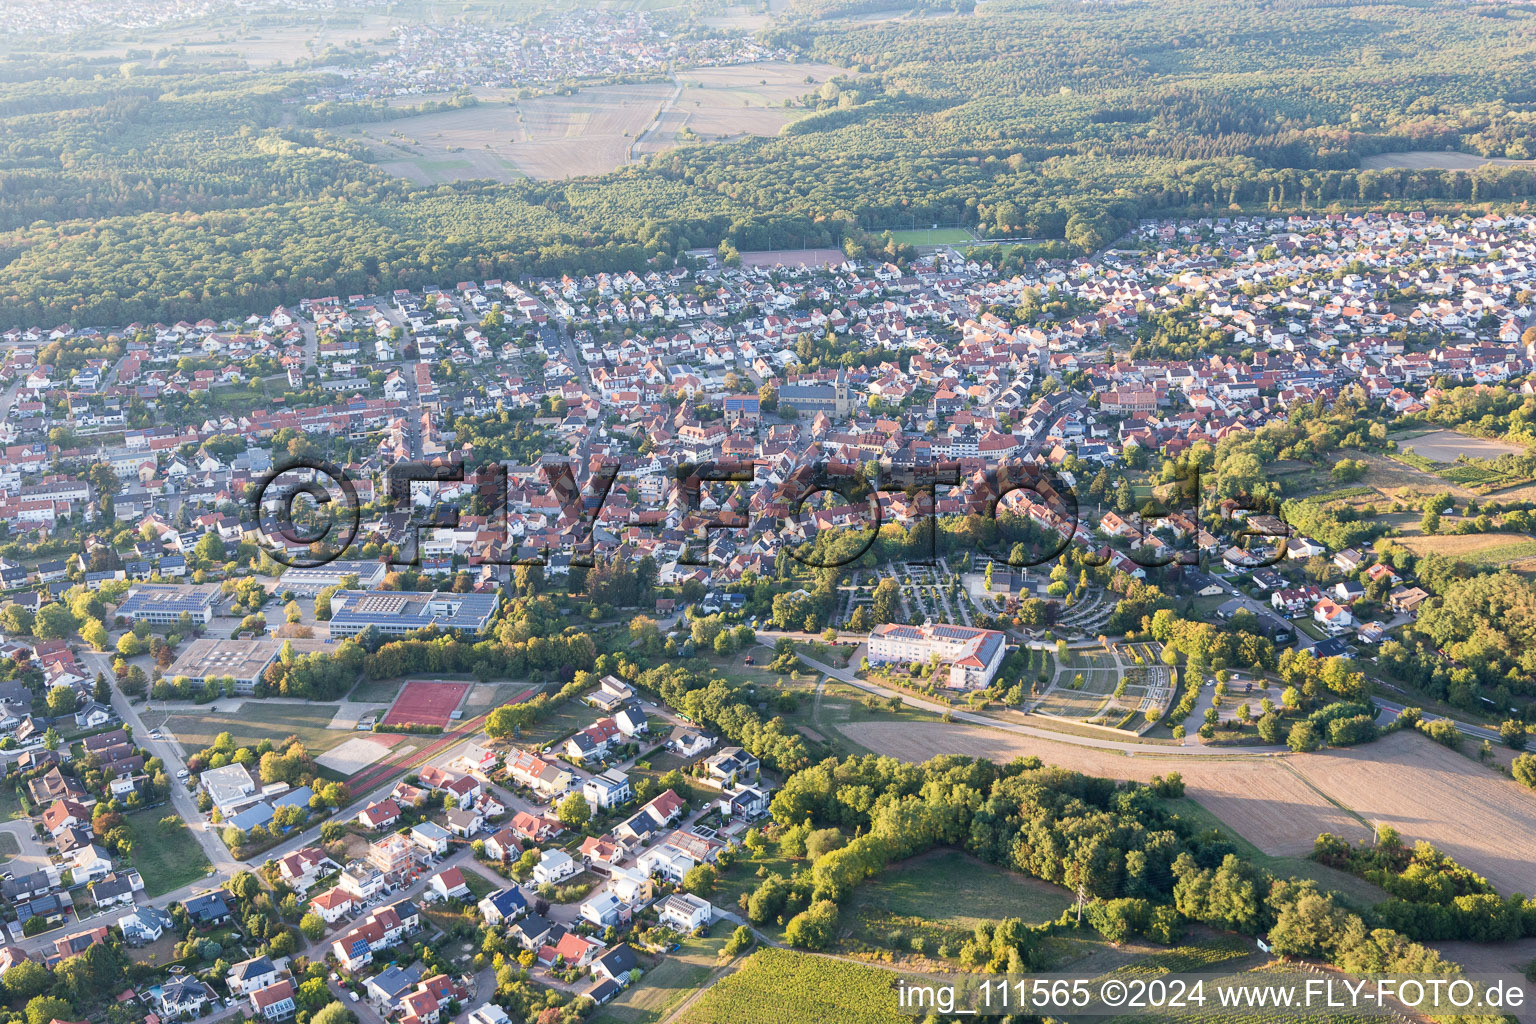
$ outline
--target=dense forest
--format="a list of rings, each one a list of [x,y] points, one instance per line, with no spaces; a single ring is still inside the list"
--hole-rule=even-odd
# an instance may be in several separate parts
[[[1159,0],[1115,5],[992,0],[973,13],[963,3],[929,6],[931,17],[899,20],[826,20],[869,11],[865,3],[799,2],[763,33],[767,41],[849,69],[799,102],[810,110],[775,138],[673,149],[607,175],[567,180],[416,186],[382,174],[369,152],[332,129],[383,113],[380,105],[309,102],[330,75],[319,67],[255,72],[234,59],[192,59],[171,51],[125,58],[13,53],[0,59],[0,324],[109,323],[236,313],[318,293],[361,291],[463,278],[625,267],[725,239],[740,249],[860,243],[864,232],[935,222],[973,226],[986,235],[1056,238],[1083,252],[1109,243],[1141,215],[1526,201],[1536,190],[1536,166],[1504,163],[1469,172],[1360,170],[1360,158],[1385,151],[1449,148],[1514,159],[1536,156],[1536,14],[1524,8],[1419,0],[1357,6],[1345,0]]]

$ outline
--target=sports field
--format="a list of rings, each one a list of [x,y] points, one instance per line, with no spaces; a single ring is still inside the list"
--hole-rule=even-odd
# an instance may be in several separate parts
[[[385,757],[399,741],[401,737],[385,734],[373,734],[364,736],[355,736],[315,760],[318,765],[346,777],[352,776]]]
[[[386,725],[403,725],[410,724],[446,727],[451,719],[452,712],[456,710],[472,685],[468,683],[413,681],[405,685],[382,721]]]
[[[893,230],[889,233],[899,242],[914,245],[947,245],[967,243],[973,240],[974,236],[970,230],[965,228],[918,228],[914,229]]]

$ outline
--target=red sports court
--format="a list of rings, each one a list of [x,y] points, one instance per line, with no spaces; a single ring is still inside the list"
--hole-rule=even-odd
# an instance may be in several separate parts
[[[410,724],[447,727],[452,711],[457,709],[470,687],[469,683],[413,681],[405,684],[383,720],[384,725],[405,725]]]

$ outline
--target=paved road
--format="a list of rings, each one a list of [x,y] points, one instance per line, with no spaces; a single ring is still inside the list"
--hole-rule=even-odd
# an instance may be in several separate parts
[[[1498,730],[1450,719],[1446,716],[1424,712],[1421,717],[1426,721],[1450,720],[1460,732],[1476,739],[1487,739],[1496,743],[1501,742]],[[1393,720],[1404,710],[1407,705],[1378,698],[1374,701],[1382,710],[1381,720],[1384,724]]]
[[[187,767],[174,744],[167,740],[151,738],[151,731],[143,722],[137,710],[116,686],[111,686],[112,706],[124,723],[132,726],[134,741],[151,755],[161,758],[172,781],[170,798],[173,809],[186,822],[193,836],[202,847],[216,873],[227,877],[243,867],[231,854],[218,835],[211,831],[205,817],[198,809],[194,798],[176,775]],[[114,679],[111,654],[87,651],[82,655],[88,675],[104,674],[109,680]]]

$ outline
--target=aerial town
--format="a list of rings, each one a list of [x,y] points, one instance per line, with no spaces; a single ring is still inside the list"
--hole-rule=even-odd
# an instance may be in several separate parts
[[[121,1022],[211,1015],[280,1021],[338,1003],[367,1022],[495,1024],[658,999],[648,979],[702,978],[764,937],[816,949],[803,896],[759,883],[807,852],[811,799],[794,774],[824,756],[873,751],[915,761],[937,729],[1007,729],[1088,753],[1128,742],[1197,754],[1347,746],[1363,715],[1306,718],[1306,708],[1360,707],[1368,662],[1391,729],[1440,725],[1479,741],[1512,739],[1496,720],[1530,711],[1518,687],[1419,664],[1413,624],[1456,581],[1429,558],[1438,542],[1530,531],[1532,501],[1465,498],[1466,487],[1514,484],[1519,455],[1447,429],[1520,411],[1535,358],[1536,216],[1445,217],[1408,213],[1147,221],[1098,257],[991,262],[996,254],[941,246],[886,256],[698,250],[677,265],[554,279],[461,281],[379,295],[321,296],[225,322],[40,325],[3,334],[2,608],[5,847],[3,971],[88,963],[111,981]],[[336,502],[264,502],[285,474],[292,492],[351,493],[357,528],[328,549],[308,527],[343,527]],[[1237,654],[1196,653],[1186,622],[1219,622]],[[1477,822],[1433,835],[1445,854],[1475,862]],[[1478,865],[1499,888],[1531,885],[1528,862]],[[1324,804],[1310,833],[1355,834]],[[913,962],[944,963],[955,954],[916,944]],[[1265,827],[1241,818],[1232,827],[1263,848]],[[1243,438],[1272,440],[1271,451],[1231,450]],[[1027,486],[1004,488],[999,467],[1015,467]]]
[[[352,95],[405,95],[451,91],[467,88],[503,88],[542,85],[576,79],[658,75],[674,68],[738,64],[784,57],[784,50],[775,51],[748,37],[731,34],[700,36],[666,31],[643,11],[616,12],[578,9],[522,27],[468,30],[462,25],[408,25],[395,30],[395,51],[360,69],[345,69],[340,73],[358,86]]]

